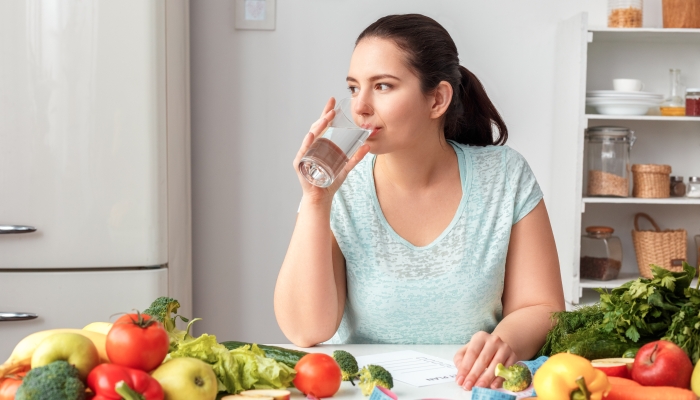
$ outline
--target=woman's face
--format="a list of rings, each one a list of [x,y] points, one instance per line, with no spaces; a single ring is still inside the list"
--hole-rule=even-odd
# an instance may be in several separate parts
[[[352,55],[347,81],[353,100],[353,111],[356,122],[368,129],[372,129],[372,133],[366,142],[370,147],[370,153],[381,154],[419,146],[428,136],[429,131],[437,126],[436,121],[430,117],[430,99],[422,93],[419,79],[407,66],[404,53],[390,40],[374,38],[365,38],[358,43]]]

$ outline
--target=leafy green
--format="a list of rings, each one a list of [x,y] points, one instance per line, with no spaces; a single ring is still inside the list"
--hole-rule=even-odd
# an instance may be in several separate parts
[[[190,357],[199,359],[211,365],[217,377],[219,390],[234,394],[250,389],[279,389],[289,387],[294,378],[296,371],[284,364],[265,357],[264,352],[255,345],[229,350],[223,345],[218,343],[215,335],[202,334],[201,336],[180,343],[177,349],[169,354],[167,359],[181,357]]]
[[[571,311],[565,311],[553,313],[552,318],[554,325],[547,334],[545,343],[536,356],[550,356],[562,352],[566,352],[573,343],[578,342],[575,340],[567,339],[568,336],[576,332],[599,327],[603,320],[603,313],[598,303],[593,305],[581,306]]]
[[[602,327],[605,332],[611,333],[622,341],[630,340],[635,343],[644,338],[657,338],[662,336],[670,327],[674,314],[678,312],[687,300],[685,292],[695,275],[695,268],[684,262],[683,272],[672,272],[656,266],[652,266],[653,279],[641,278],[628,282],[609,292],[597,288],[601,296],[600,306],[604,313]]]
[[[170,338],[170,349],[165,361],[173,358],[184,357],[190,357],[199,359],[211,365],[217,377],[219,390],[234,394],[250,389],[278,389],[290,387],[295,376],[296,372],[293,368],[265,356],[264,352],[254,344],[244,346],[230,350],[224,345],[219,343],[214,335],[203,334],[195,338],[189,334],[192,323],[201,319],[197,318],[191,320],[175,314],[181,305],[177,300],[166,297],[160,297],[154,301],[144,313],[151,315],[162,323]],[[178,318],[188,323],[186,330],[181,330],[177,328],[175,323]]]
[[[640,278],[628,282],[610,291],[598,290],[602,300],[596,304],[553,314],[554,325],[547,335],[545,343],[537,354],[549,356],[563,352],[570,352],[590,359],[621,356],[626,350],[663,337],[677,344],[685,350],[695,362],[700,358],[700,290],[689,287],[697,270],[684,262],[682,272],[672,272],[652,265],[652,279]]]

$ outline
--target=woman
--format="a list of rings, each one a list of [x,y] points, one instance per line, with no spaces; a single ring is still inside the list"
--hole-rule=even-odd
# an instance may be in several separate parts
[[[333,343],[382,343],[465,344],[453,358],[458,370],[456,382],[468,391],[474,386],[497,387],[503,382],[494,379],[494,366],[531,358],[544,343],[552,312],[565,309],[556,249],[541,191],[527,163],[517,152],[505,146],[507,128],[476,77],[459,64],[456,46],[445,29],[429,17],[414,14],[387,16],[373,23],[357,39],[347,79],[356,114],[371,123],[372,134],[348,164],[340,178],[325,190],[311,185],[299,174],[303,195],[294,232],[275,288],[275,313],[282,331],[294,343],[305,348],[326,341]],[[300,159],[334,116],[332,98],[304,141],[293,163],[296,169]]]

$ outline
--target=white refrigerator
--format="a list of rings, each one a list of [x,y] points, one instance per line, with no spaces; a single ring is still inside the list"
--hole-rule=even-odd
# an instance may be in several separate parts
[[[158,296],[168,295],[181,300],[183,315],[191,312],[191,242],[189,128],[189,32],[187,0],[1,0],[0,5],[0,363],[6,359],[17,342],[31,332],[58,327],[81,328],[89,322],[115,320],[114,314],[144,309]]]

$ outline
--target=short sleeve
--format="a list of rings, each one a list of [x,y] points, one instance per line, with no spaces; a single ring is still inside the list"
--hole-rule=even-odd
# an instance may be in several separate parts
[[[519,221],[532,211],[543,198],[543,194],[533,172],[524,157],[516,151],[507,147],[506,164],[509,184],[513,191],[513,203],[514,207],[513,214],[513,225]]]

